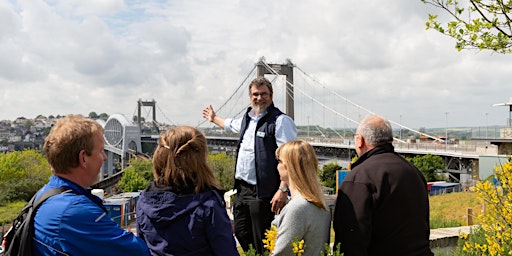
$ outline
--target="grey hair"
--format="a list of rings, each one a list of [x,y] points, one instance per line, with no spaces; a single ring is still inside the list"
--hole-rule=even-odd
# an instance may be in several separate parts
[[[358,126],[357,133],[361,135],[364,139],[367,144],[374,146],[381,144],[387,143],[391,143],[393,140],[392,128],[389,121],[379,116],[375,115],[371,115],[363,119]]]

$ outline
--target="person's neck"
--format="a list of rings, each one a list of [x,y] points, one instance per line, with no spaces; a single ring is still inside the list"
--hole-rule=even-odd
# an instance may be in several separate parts
[[[55,175],[68,180],[74,183],[75,183],[81,187],[85,189],[86,189],[91,186],[84,183],[86,182],[83,181],[78,177],[77,176],[70,173],[55,173]]]

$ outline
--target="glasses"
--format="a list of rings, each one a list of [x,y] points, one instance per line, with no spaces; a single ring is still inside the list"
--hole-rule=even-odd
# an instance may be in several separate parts
[[[266,92],[262,93],[254,93],[250,94],[253,95],[251,96],[255,98],[262,97],[260,98],[265,98],[269,97],[270,94]]]

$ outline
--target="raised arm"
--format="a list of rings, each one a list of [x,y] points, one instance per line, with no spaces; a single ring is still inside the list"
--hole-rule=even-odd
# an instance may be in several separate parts
[[[202,116],[209,121],[213,123],[222,128],[224,128],[224,123],[225,119],[221,117],[217,116],[211,105],[207,106],[202,112]]]

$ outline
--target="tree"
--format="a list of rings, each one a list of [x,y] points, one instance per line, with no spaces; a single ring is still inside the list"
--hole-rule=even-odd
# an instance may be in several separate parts
[[[323,166],[321,170],[319,175],[320,177],[320,181],[323,186],[329,187],[335,189],[336,189],[336,171],[342,169],[342,167],[335,161],[331,161]]]
[[[101,113],[99,116],[99,119],[106,120],[107,120],[109,116],[107,116],[109,115],[105,113]]]
[[[124,169],[123,176],[117,185],[122,191],[127,192],[136,192],[145,188],[146,188],[149,183],[149,181],[144,178],[134,167],[135,166],[129,166]]]
[[[136,192],[143,189],[148,186],[150,182],[154,179],[152,172],[152,159],[142,159],[132,158],[130,161],[129,166],[124,169],[123,176],[117,185],[119,188],[125,192]]]
[[[221,152],[223,153],[213,154],[209,153],[208,157],[208,161],[212,168],[214,172],[216,178],[219,182],[222,187],[227,191],[233,189],[234,181],[235,162],[235,158],[226,154],[225,152]]]
[[[46,160],[38,150],[25,150],[23,151],[17,151],[5,154],[0,154],[0,205],[9,202],[20,200],[28,201],[36,191],[46,183],[51,174],[51,171],[49,165]]]
[[[434,15],[430,14],[426,25],[427,29],[431,28],[456,39],[455,49],[460,50],[464,49],[470,49],[491,50],[498,53],[510,53],[512,50],[512,29],[511,18],[512,2],[501,0],[470,0],[460,3],[456,0],[421,0],[423,3],[432,5],[447,12],[454,20],[450,21],[443,25],[438,19],[438,15]]]
[[[97,113],[95,112],[90,112],[88,116],[89,118],[93,119],[97,119],[98,117]]]
[[[440,156],[428,154],[427,155],[419,156],[419,155],[412,158],[408,159],[411,163],[423,173],[427,181],[433,181],[440,180],[440,179],[436,173],[436,170],[441,169],[439,170],[444,170],[445,168],[444,162],[442,158]]]

